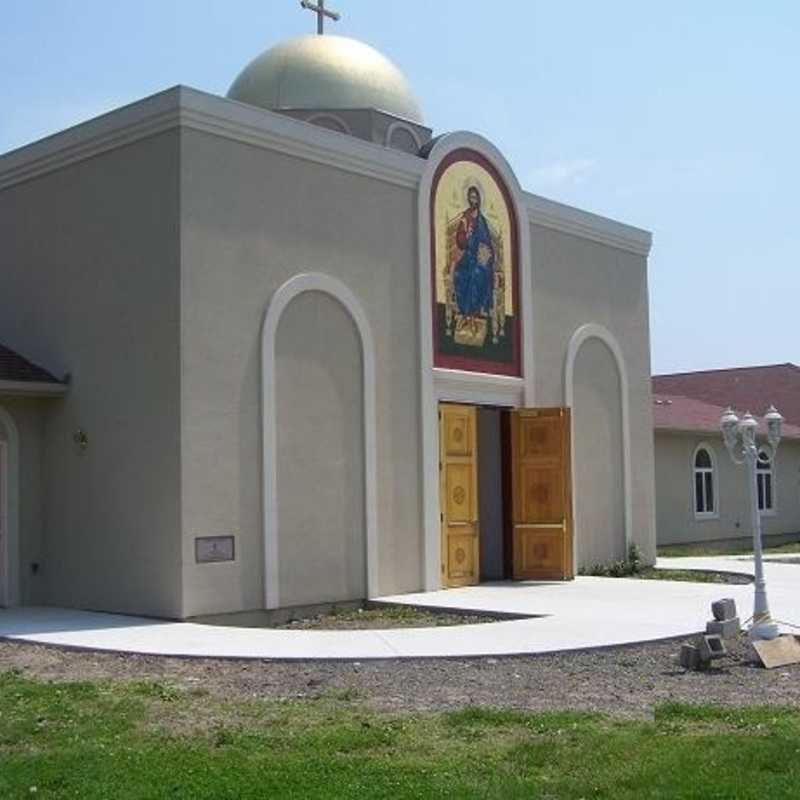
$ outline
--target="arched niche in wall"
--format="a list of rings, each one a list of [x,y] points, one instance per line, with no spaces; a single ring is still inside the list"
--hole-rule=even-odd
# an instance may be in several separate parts
[[[333,114],[327,113],[321,113],[309,117],[306,121],[310,123],[326,129],[345,134],[352,135],[349,126],[339,117]]]
[[[265,317],[262,340],[265,608],[359,599],[377,595],[377,566],[374,347],[369,322],[354,294],[340,281],[323,274],[302,274],[291,279],[274,294]]]
[[[588,323],[574,333],[569,344],[565,368],[565,401],[572,410],[572,456],[576,567],[586,567],[626,557],[631,540],[632,524],[628,382],[624,358],[617,340],[604,326]],[[587,522],[590,509],[592,523]]]
[[[419,139],[411,127],[400,122],[394,122],[389,125],[386,134],[386,138],[385,145],[391,148],[414,155],[418,154],[421,146]]]

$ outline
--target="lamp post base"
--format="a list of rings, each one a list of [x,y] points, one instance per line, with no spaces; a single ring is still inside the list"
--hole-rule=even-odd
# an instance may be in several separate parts
[[[766,619],[762,619],[758,622],[754,621],[749,630],[749,638],[752,640],[771,640],[779,637],[779,626],[768,617]]]

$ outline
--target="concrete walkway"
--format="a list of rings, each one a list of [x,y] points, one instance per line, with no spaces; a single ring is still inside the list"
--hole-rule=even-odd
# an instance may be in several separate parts
[[[215,657],[293,660],[495,656],[513,654],[530,654],[603,647],[688,635],[701,631],[710,615],[710,601],[726,596],[735,598],[743,620],[751,614],[753,586],[581,577],[570,583],[505,582],[429,593],[410,594],[381,598],[388,602],[439,608],[453,608],[532,615],[531,618],[473,625],[433,628],[344,631],[303,631],[239,628],[156,621],[126,616],[48,608],[0,609],[0,638],[68,647],[168,656]],[[773,617],[800,625],[799,564],[769,563],[766,568]],[[752,573],[752,559],[741,557],[662,559],[659,567],[720,570]]]

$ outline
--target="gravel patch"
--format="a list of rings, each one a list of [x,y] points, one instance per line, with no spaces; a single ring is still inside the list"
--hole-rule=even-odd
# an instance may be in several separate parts
[[[322,698],[363,703],[375,709],[396,712],[454,711],[469,706],[500,707],[535,710],[577,710],[605,712],[625,717],[650,718],[656,705],[671,702],[723,705],[800,705],[800,669],[797,665],[769,671],[759,667],[744,636],[729,647],[731,655],[704,672],[687,672],[676,663],[679,641],[538,656],[348,662],[285,662],[171,658],[72,651],[37,645],[0,641],[0,670],[18,669],[26,676],[55,681],[110,680],[129,681],[140,680],[159,681],[186,689],[202,689],[222,698],[318,699]]]

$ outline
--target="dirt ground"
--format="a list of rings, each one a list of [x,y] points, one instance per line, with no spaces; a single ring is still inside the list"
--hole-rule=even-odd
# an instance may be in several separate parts
[[[275,627],[288,630],[369,630],[393,628],[422,627],[442,627],[458,625],[470,625],[494,622],[501,618],[489,614],[432,612],[412,607],[396,606],[385,607],[347,610],[338,610],[328,614],[320,614],[293,620]]]
[[[475,705],[538,710],[576,710],[601,711],[628,717],[648,718],[657,704],[680,702],[725,705],[786,705],[800,707],[800,665],[767,671],[756,664],[749,644],[743,638],[732,645],[731,655],[706,672],[686,672],[675,660],[681,642],[661,642],[628,647],[537,656],[466,659],[432,659],[348,662],[286,662],[167,658],[67,650],[0,640],[0,672],[17,668],[23,675],[51,681],[75,681],[105,679],[124,681],[157,681],[187,689],[202,689],[223,698],[328,698],[362,702],[376,709],[397,712],[453,710]]]

